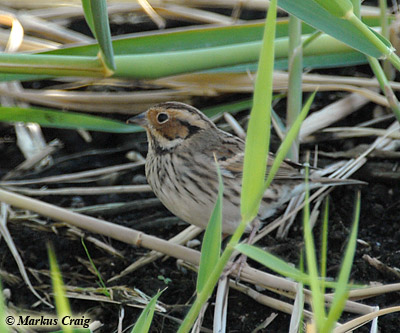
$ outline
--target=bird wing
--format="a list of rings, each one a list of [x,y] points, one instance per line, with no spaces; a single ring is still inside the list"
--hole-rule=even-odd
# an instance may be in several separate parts
[[[221,169],[222,175],[229,178],[241,178],[243,173],[244,151],[245,144],[244,141],[237,137],[233,136],[225,136],[223,141],[214,151]],[[303,177],[300,171],[304,167],[301,165],[288,160],[284,160],[276,174],[275,179],[289,179],[303,178]],[[270,153],[267,162],[267,170],[270,169],[274,161],[274,154]]]

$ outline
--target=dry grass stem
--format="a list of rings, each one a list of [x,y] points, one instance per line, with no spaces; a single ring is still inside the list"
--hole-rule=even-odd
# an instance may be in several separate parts
[[[329,177],[336,178],[340,178],[347,179],[367,162],[366,156],[376,148],[380,147],[382,149],[390,144],[391,140],[388,136],[392,133],[398,130],[398,124],[399,123],[395,122],[386,130],[381,134],[384,135],[373,142],[363,153],[359,155],[357,159],[353,159],[348,161],[343,166],[332,173]],[[254,238],[254,242],[256,242],[263,237],[282,225],[290,218],[296,214],[299,210],[303,208],[305,204],[303,200],[303,203],[295,208],[293,211],[288,214],[275,220],[262,229],[258,235]],[[326,187],[324,187],[319,189],[314,193],[310,196],[310,202],[318,198],[322,199],[321,195],[325,192],[333,189]]]
[[[324,132],[327,133],[332,133],[331,139],[335,139],[352,138],[356,137],[377,136],[384,136],[392,139],[399,140],[400,138],[400,133],[394,131],[388,134],[387,135],[387,130],[383,129],[372,128],[360,127],[332,127],[321,130]]]
[[[87,235],[79,229],[75,228],[69,228],[67,232],[68,233],[75,236],[75,237],[82,238],[93,244],[100,249],[112,255],[120,258],[124,258],[124,255],[119,251],[110,245],[107,244],[92,236],[88,235]]]
[[[212,24],[231,25],[237,23],[242,23],[242,20],[237,20],[228,16],[223,15],[209,11],[194,8],[190,8],[186,6],[182,6],[175,4],[174,5],[170,4],[171,5],[167,5],[155,7],[158,13],[162,14],[162,16],[171,18],[176,19],[182,19],[191,21]]]
[[[202,307],[192,328],[191,333],[200,333],[202,330],[202,325],[205,315],[207,309],[209,305],[209,302],[205,302]],[[214,329],[213,332],[215,332]]]
[[[34,196],[57,195],[93,195],[114,194],[133,193],[152,192],[150,185],[121,185],[119,186],[109,186],[87,187],[75,187],[55,189],[33,189],[21,187],[13,186],[4,186],[4,188],[14,192],[21,193]]]
[[[395,268],[393,268],[385,264],[377,258],[373,258],[370,256],[366,254],[364,254],[362,258],[363,259],[369,264],[374,267],[379,271],[387,275],[394,275],[392,276],[398,280],[399,278],[400,280],[400,270]]]
[[[158,238],[138,231],[91,217],[75,213],[59,207],[17,194],[0,189],[0,200],[18,208],[27,209],[56,220],[60,220],[70,224],[95,233],[107,236],[128,244],[139,246],[149,249],[155,250],[178,259],[182,259],[195,265],[199,265],[200,256],[199,252]],[[242,269],[241,279],[254,284],[280,290],[286,290],[295,295],[296,291],[296,283],[246,266]],[[361,314],[369,312],[371,307],[348,301],[346,307],[347,310],[354,311]]]
[[[364,97],[354,93],[329,105],[318,111],[314,112],[306,118],[302,124],[299,134],[299,138],[300,142],[304,142],[309,135],[321,129],[326,127],[339,120],[343,118],[367,104],[370,101]]]
[[[197,73],[193,74],[184,74],[147,81],[155,85],[177,89],[190,90],[193,95],[214,95],[222,93],[252,93],[254,85],[253,78],[246,73]],[[340,76],[329,76],[310,74],[303,74],[303,91],[307,91],[312,92],[316,90],[321,91],[343,91],[356,92],[383,105],[389,105],[384,96],[376,93],[375,90],[379,89],[379,85],[376,79],[346,77]],[[274,71],[274,91],[287,91],[288,87],[288,72]],[[393,90],[400,90],[400,83],[396,82],[389,82]]]
[[[225,120],[233,130],[237,136],[238,136],[243,139],[245,139],[246,135],[246,133],[244,129],[242,127],[231,114],[230,114],[226,112],[223,115]]]
[[[135,210],[155,209],[162,206],[162,205],[158,198],[150,198],[141,200],[136,200],[129,202],[115,202],[90,206],[87,206],[75,208],[71,208],[71,210],[80,213],[89,215],[93,215],[95,214],[104,216],[111,215],[119,214]]]
[[[297,285],[297,291],[290,320],[289,333],[295,333],[299,332],[300,328],[301,323],[302,324],[304,313],[304,299],[303,288],[303,284],[299,283]]]
[[[4,96],[8,96],[18,100],[39,105],[64,109],[88,112],[113,113],[118,113],[130,115],[137,114],[146,110],[154,104],[171,100],[186,102],[190,102],[190,93],[187,89],[179,91],[173,90],[158,90],[135,92],[120,92],[112,93],[83,91],[67,91],[52,89],[37,90],[29,89],[22,89],[18,92],[10,91],[9,89],[0,87],[0,94]]]
[[[147,0],[138,0],[138,2],[142,8],[143,10],[158,27],[160,29],[164,29],[166,25],[166,21],[158,14],[156,10],[153,9],[153,8]]]
[[[19,47],[19,51],[24,52],[28,52],[48,50],[55,49],[59,48],[61,46],[59,43],[53,42],[48,41],[40,38],[29,36],[24,36],[24,38],[20,46]],[[4,29],[0,29],[0,45],[4,48],[6,47],[8,38],[9,36],[9,31],[8,31]]]
[[[396,312],[400,312],[400,306],[397,306],[393,307],[379,310],[372,313],[366,314],[350,321],[336,328],[333,332],[336,333],[343,333],[348,332],[358,327],[362,326],[366,324],[370,321],[380,316],[387,314]]]
[[[216,292],[214,312],[213,328],[214,332],[226,332],[226,325],[228,304],[229,286],[229,277],[224,274],[219,280]]]
[[[16,262],[21,275],[25,283],[34,296],[36,297],[43,303],[51,308],[54,308],[51,304],[39,295],[33,287],[25,268],[23,261],[16,247],[12,237],[7,227],[8,205],[4,201],[0,200],[0,233],[5,241]]]
[[[139,308],[143,308],[149,303],[150,297],[146,295],[138,289],[132,289],[125,286],[115,286],[107,288],[107,291],[110,293],[111,297],[105,296],[103,288],[85,288],[77,287],[66,285],[66,297],[75,299],[79,299],[92,301],[124,305],[131,307]],[[158,301],[156,307],[156,311],[161,312],[166,312],[166,306]]]
[[[111,282],[116,280],[126,275],[131,273],[140,268],[164,256],[164,254],[156,251],[150,251],[130,265],[119,274],[114,276],[106,282]],[[194,238],[198,236],[203,230],[193,225],[191,225],[181,232],[172,238],[167,241],[176,244],[183,245]]]
[[[232,279],[230,282],[230,287],[236,290],[240,291],[253,299],[259,303],[277,310],[288,314],[292,314],[293,310],[293,305],[291,304],[263,294],[247,286],[240,283],[236,284]],[[304,310],[304,316],[307,318],[312,318],[312,314],[309,310]]]
[[[357,300],[369,298],[381,295],[387,293],[395,292],[399,292],[400,290],[400,283],[394,283],[396,284],[392,284],[377,286],[372,286],[364,288],[349,291],[349,298],[353,300]]]
[[[19,12],[11,10],[10,11],[19,21],[23,27],[26,33],[37,34],[41,36],[46,37],[48,42],[55,42],[63,44],[74,43],[93,43],[94,39],[88,36],[70,29],[68,29],[58,24],[36,17],[25,12]]]
[[[131,170],[144,165],[144,161],[139,162],[134,162],[117,165],[90,170],[54,176],[45,177],[37,179],[16,180],[2,181],[0,182],[0,186],[16,186],[23,185],[44,184],[66,182],[70,182],[75,180],[88,178],[105,175],[122,171]]]
[[[125,172],[143,166],[144,161],[37,179],[11,180],[31,169],[44,158],[51,155],[58,147],[52,143],[46,145],[43,140],[42,149],[4,176],[0,183],[0,200],[2,204],[0,230],[15,259],[25,282],[40,300],[50,306],[33,288],[21,259],[6,225],[7,221],[25,221],[22,226],[33,230],[58,233],[57,227],[69,227],[66,235],[87,240],[103,251],[123,259],[123,254],[108,244],[80,230],[85,230],[129,244],[152,250],[107,281],[112,282],[161,257],[170,256],[184,261],[186,265],[196,270],[199,263],[200,253],[183,245],[203,232],[193,225],[167,241],[129,228],[77,213],[81,212],[106,215],[160,206],[159,200],[154,198],[127,203],[115,203],[69,210],[15,193],[19,192],[31,195],[102,195],[110,193],[138,193],[151,191],[149,185],[47,188],[48,184],[93,182],[104,176]],[[254,77],[248,73],[219,73],[186,74],[153,80],[140,80],[133,82],[116,78],[103,80],[59,78],[50,89],[27,89],[15,83],[0,85],[3,106],[27,103],[66,110],[102,113],[137,114],[157,103],[172,100],[190,103],[197,96],[217,96],[228,93],[253,93]],[[313,133],[332,139],[378,136],[372,145],[359,146],[357,150],[337,153],[336,157],[351,157],[329,170],[331,177],[348,177],[366,163],[370,152],[391,154],[392,158],[398,158],[397,152],[388,151],[398,148],[399,133],[395,122],[388,130],[370,127],[388,118],[383,117],[365,122],[356,127],[326,128],[372,101],[384,107],[389,105],[386,98],[378,93],[379,85],[376,79],[311,74],[303,74],[303,92],[324,91],[350,92],[346,97],[314,113],[305,120],[300,132],[301,143],[315,140]],[[80,0],[74,0],[66,5],[60,1],[35,1],[19,0],[12,3],[0,0],[3,5],[0,14],[0,23],[11,29],[0,29],[0,44],[9,52],[34,52],[53,49],[72,43],[92,44],[95,39],[67,28],[74,19],[84,19]],[[265,9],[265,0],[215,0],[195,0],[190,2],[141,0],[137,3],[127,0],[109,1],[108,8],[111,22],[120,20],[130,22],[133,16],[147,22],[146,14],[161,28],[165,27],[167,18],[195,22],[229,25],[240,23],[239,14],[242,9]],[[216,297],[215,317],[214,329],[225,331],[228,287],[238,290],[261,304],[292,315],[291,331],[297,331],[302,318],[312,320],[313,313],[303,309],[303,303],[311,304],[311,292],[293,281],[246,266],[241,273],[242,280],[286,297],[288,302],[264,295],[248,286],[227,279],[222,282]],[[334,332],[345,332],[387,313],[400,312],[400,306],[379,310],[375,307],[355,302],[387,293],[400,291],[400,283],[351,290],[345,307],[346,311],[363,315],[336,328]],[[102,289],[67,286],[67,297],[141,308],[148,303],[149,297],[141,292],[121,286],[106,288],[112,297],[105,296]],[[278,236],[285,237],[296,215],[305,206],[302,196],[293,207],[289,205],[286,214],[266,226],[254,240],[258,240],[279,227]],[[274,92],[286,92],[288,88],[288,72],[275,71],[274,76]],[[44,283],[43,275],[49,277],[51,272],[28,269],[40,283],[41,293],[52,288]],[[244,131],[230,114],[224,114],[225,120],[239,137],[245,137]],[[368,262],[399,277],[400,273],[374,258],[363,256]],[[310,200],[322,200],[332,189],[322,188],[310,195]],[[44,226],[30,221],[38,220],[39,215],[63,222]],[[26,136],[26,147],[36,147],[29,131],[19,128],[20,137]],[[218,14],[201,7],[231,8],[231,16]],[[19,278],[0,270],[0,277],[12,285]],[[21,211],[11,212],[8,205],[39,214],[21,214]],[[315,221],[320,209],[320,201],[314,206],[311,216]],[[390,82],[392,90],[400,91],[400,82]],[[94,279],[86,273],[75,275],[79,279]],[[89,260],[76,258],[91,271]],[[165,312],[167,307],[159,302],[156,311]],[[333,300],[333,294],[325,294],[327,305]],[[376,9],[363,7],[362,11],[376,13]],[[40,185],[44,188],[26,188],[27,185]],[[111,92],[107,86],[118,87],[117,92]],[[124,314],[123,309],[120,314],[120,331]],[[198,327],[200,331],[202,319],[200,315]],[[184,31],[191,28],[182,27],[177,29]]]
[[[22,282],[21,278],[16,275],[10,273],[6,271],[0,269],[0,277],[1,281],[6,283],[10,285],[11,286],[15,286],[21,283]]]
[[[9,179],[16,176],[20,173],[24,171],[28,170],[32,168],[41,161],[55,152],[62,147],[61,143],[57,140],[54,140],[51,142],[32,156],[17,166],[12,170],[5,175],[2,179],[2,181]]]

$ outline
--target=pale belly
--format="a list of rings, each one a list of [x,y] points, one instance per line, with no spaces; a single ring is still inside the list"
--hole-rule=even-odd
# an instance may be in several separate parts
[[[210,189],[206,188],[204,183],[197,183],[197,187],[194,183],[185,183],[185,179],[180,179],[179,183],[169,174],[162,174],[166,171],[153,167],[147,167],[146,171],[148,181],[153,190],[156,195],[168,210],[181,219],[186,222],[205,229],[207,226],[217,198],[216,189],[214,188]],[[225,194],[223,202],[223,232],[232,234],[235,230],[240,221],[240,211],[237,199],[234,204]],[[150,172],[157,172],[158,177],[153,177]],[[227,194],[229,186],[227,183],[224,193]],[[211,192],[207,194],[204,193],[205,190]]]

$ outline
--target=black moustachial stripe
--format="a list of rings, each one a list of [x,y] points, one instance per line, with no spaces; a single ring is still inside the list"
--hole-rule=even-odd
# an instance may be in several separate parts
[[[191,125],[189,122],[178,119],[182,126],[186,127],[188,130],[188,135],[185,137],[188,138],[195,134],[201,130],[201,128],[197,126]]]
[[[174,148],[173,147],[169,148],[165,148],[158,144],[158,143],[154,136],[150,134],[152,138],[151,141],[151,145],[153,150],[154,150],[156,154],[160,155],[164,155],[172,152]]]

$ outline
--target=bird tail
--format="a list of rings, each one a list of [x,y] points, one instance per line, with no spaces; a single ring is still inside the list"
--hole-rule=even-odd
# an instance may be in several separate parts
[[[317,178],[310,177],[309,181],[314,184],[322,186],[331,186],[352,185],[367,185],[368,183],[363,181],[352,179],[341,179],[337,178],[319,177],[315,177]]]

